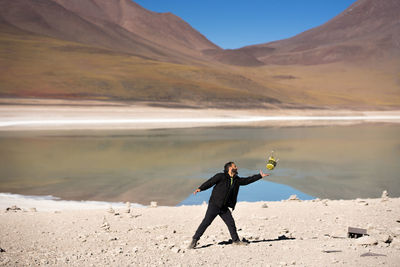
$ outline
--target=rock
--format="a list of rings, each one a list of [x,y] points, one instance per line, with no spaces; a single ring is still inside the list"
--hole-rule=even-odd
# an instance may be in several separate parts
[[[110,225],[107,221],[104,215],[103,219],[103,223],[100,227],[104,230],[108,232],[110,231]]]
[[[115,256],[116,255],[124,253],[123,252],[123,250],[120,246],[118,249],[117,247],[114,251]]]
[[[376,239],[370,236],[364,236],[359,238],[355,240],[356,244],[361,245],[371,246],[369,245],[375,245],[379,242]]]
[[[390,244],[390,247],[397,249],[399,249],[400,251],[400,238],[393,238]]]
[[[157,207],[157,202],[155,201],[151,201],[150,203],[150,207],[155,208]]]
[[[181,249],[175,246],[172,246],[170,249],[171,251],[175,253],[179,253],[181,250]]]
[[[283,233],[289,233],[289,229],[285,228],[282,228],[280,232]]]
[[[5,252],[7,252],[2,248],[0,248],[0,253]]]
[[[131,206],[130,202],[126,202],[126,207],[124,211],[126,213],[130,213],[130,210]]]
[[[393,235],[393,236],[398,237],[400,237],[400,227],[397,227],[395,228],[391,231]]]
[[[133,247],[132,249],[133,253],[135,253],[139,252],[139,251],[138,247]]]
[[[108,209],[107,208],[107,212],[114,214],[115,212],[111,205],[110,205]]]
[[[265,202],[264,205],[263,203],[261,207],[264,208],[268,208],[268,206]]]
[[[165,240],[169,238],[166,236],[160,235],[162,236],[157,236],[156,239],[159,240]]]
[[[291,201],[300,201],[300,199],[296,196],[298,195],[291,195],[288,200]]]
[[[33,207],[28,210],[31,212],[37,212],[37,209],[34,207]]]
[[[378,235],[377,239],[378,239],[379,242],[387,243],[391,243],[393,239],[392,236],[391,236],[388,234],[384,234],[386,233]]]
[[[7,208],[6,207],[6,211],[11,211],[18,212],[16,211],[21,211],[23,210],[15,205],[12,206]]]
[[[389,199],[389,195],[387,191],[385,190],[382,192],[381,201],[388,201]]]

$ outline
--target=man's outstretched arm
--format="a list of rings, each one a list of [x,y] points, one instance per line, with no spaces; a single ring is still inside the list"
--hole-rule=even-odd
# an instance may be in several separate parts
[[[264,177],[269,176],[269,174],[263,173],[261,169],[260,172],[260,173],[256,175],[251,176],[246,178],[241,178],[238,180],[240,185],[247,185],[256,181]]]
[[[206,181],[196,189],[193,193],[195,196],[196,194],[197,193],[208,189],[217,183],[220,178],[221,177],[217,174],[215,175]]]

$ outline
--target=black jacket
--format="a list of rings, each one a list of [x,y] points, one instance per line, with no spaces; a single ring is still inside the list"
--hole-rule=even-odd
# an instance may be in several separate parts
[[[231,179],[228,173],[219,173],[212,177],[202,184],[199,188],[202,191],[206,190],[215,185],[215,186],[210,197],[209,202],[214,204],[220,208],[224,206],[230,207],[234,209],[237,201],[237,197],[240,185],[247,185],[256,181],[263,177],[259,174],[255,175],[245,178],[241,178],[237,175],[234,176],[232,186],[231,185]]]

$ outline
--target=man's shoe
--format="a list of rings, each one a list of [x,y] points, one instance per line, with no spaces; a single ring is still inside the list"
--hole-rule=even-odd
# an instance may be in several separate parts
[[[248,242],[243,241],[239,240],[231,242],[235,245],[244,246],[248,245]]]
[[[192,239],[191,243],[188,247],[188,249],[194,249],[196,247],[197,243],[198,240],[196,239]]]

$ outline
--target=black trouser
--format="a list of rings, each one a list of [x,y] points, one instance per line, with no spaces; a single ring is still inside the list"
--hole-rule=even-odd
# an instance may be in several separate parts
[[[218,214],[220,216],[227,226],[228,228],[233,241],[235,241],[239,240],[234,220],[230,211],[227,207],[220,208],[218,207],[214,204],[213,203],[209,203],[205,216],[203,220],[199,226],[194,236],[193,235],[193,239],[199,240],[207,228],[212,222]]]

